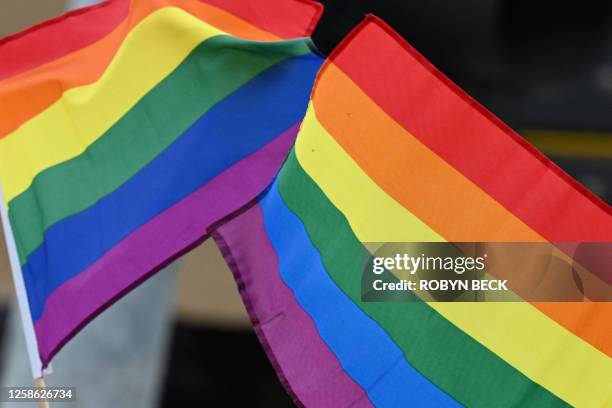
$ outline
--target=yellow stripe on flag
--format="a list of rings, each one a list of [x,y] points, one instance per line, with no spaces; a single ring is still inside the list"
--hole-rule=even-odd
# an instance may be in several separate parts
[[[586,406],[608,406],[612,401],[612,389],[608,386],[612,375],[612,360],[541,313],[528,303],[455,303],[429,302],[430,306],[448,320],[530,378],[571,404]],[[347,218],[358,239],[362,242],[425,242],[444,241],[439,235],[380,189],[340,146],[318,121],[311,103],[296,144],[296,155],[301,165],[330,200]],[[327,166],[322,163],[333,163],[333,169]],[[406,131],[406,137],[411,137]]]
[[[37,174],[46,169],[80,154],[107,130],[152,88],[175,69],[199,43],[207,39],[225,33],[176,8],[165,8],[148,16],[129,34],[103,76],[96,83],[71,89],[64,93],[61,99],[23,125],[11,134],[0,140],[0,183],[4,187],[6,203],[27,189]]]

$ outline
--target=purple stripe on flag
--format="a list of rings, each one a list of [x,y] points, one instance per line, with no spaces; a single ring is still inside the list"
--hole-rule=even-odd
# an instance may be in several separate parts
[[[278,259],[265,231],[260,206],[256,204],[219,228],[213,235],[216,240],[233,272],[241,294],[259,338],[283,383],[298,405],[318,407],[369,407],[373,406],[362,388],[344,371],[336,357],[319,335],[313,321],[299,305],[292,292],[281,279],[278,269]]]
[[[231,167],[139,228],[88,268],[62,285],[49,296],[42,315],[35,325],[41,358],[45,366],[63,345],[79,330],[124,294],[138,285],[206,237],[209,229],[215,223],[244,206],[266,188],[280,168],[294,141],[299,127],[297,123],[259,150]]]

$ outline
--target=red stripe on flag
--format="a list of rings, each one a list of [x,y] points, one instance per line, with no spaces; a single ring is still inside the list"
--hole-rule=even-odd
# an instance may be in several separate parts
[[[99,4],[73,11],[53,19],[48,20],[16,34],[0,39],[0,80],[29,70],[62,57],[97,41],[112,31],[127,15],[130,5],[130,0],[111,0]]]
[[[580,184],[442,74],[383,21],[371,15],[343,41],[329,58],[351,77],[375,102],[399,123],[427,146],[504,206],[547,239],[554,242],[579,242],[612,241],[612,211],[610,207]],[[356,35],[367,29],[368,35]]]
[[[205,2],[223,9],[237,16],[258,27],[282,38],[287,39],[310,36],[314,29],[323,11],[323,7],[319,2],[308,0],[205,0]]]

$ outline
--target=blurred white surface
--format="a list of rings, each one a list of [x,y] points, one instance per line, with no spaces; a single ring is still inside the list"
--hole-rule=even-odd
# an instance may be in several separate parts
[[[76,8],[83,7],[99,3],[102,1],[100,0],[69,0],[68,3],[68,7],[67,5],[68,10]]]
[[[54,408],[143,408],[156,407],[161,394],[166,361],[166,352],[171,333],[172,304],[175,291],[175,268],[171,266],[149,280],[102,314],[66,345],[53,361],[54,373],[46,378],[47,386],[67,386],[76,388],[77,402],[55,403],[50,404]],[[25,344],[17,310],[14,306],[9,323],[8,337],[3,352],[6,358],[2,373],[1,386],[31,386],[32,382]],[[1,403],[2,408],[22,408],[37,407],[37,404],[19,403]]]

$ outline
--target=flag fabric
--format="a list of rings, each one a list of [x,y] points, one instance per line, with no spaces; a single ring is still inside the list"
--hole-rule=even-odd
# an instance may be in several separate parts
[[[535,407],[569,405],[591,407],[612,405],[612,303],[512,303],[368,302],[361,301],[361,256],[365,242],[612,242],[612,210],[577,183],[446,78],[382,21],[369,15],[328,58],[321,69],[295,145],[272,185],[236,217],[213,233],[233,271],[260,340],[295,401],[308,407],[375,406],[385,407],[430,406]],[[602,286],[612,283],[609,267],[589,271]]]
[[[303,118],[314,79],[322,61],[309,38],[322,10],[318,3],[299,0],[114,0],[66,15],[0,41],[0,179],[27,298],[42,366],[46,366],[62,346],[93,317],[160,268],[204,238],[213,225],[257,196],[271,181],[291,147],[300,122]]]

